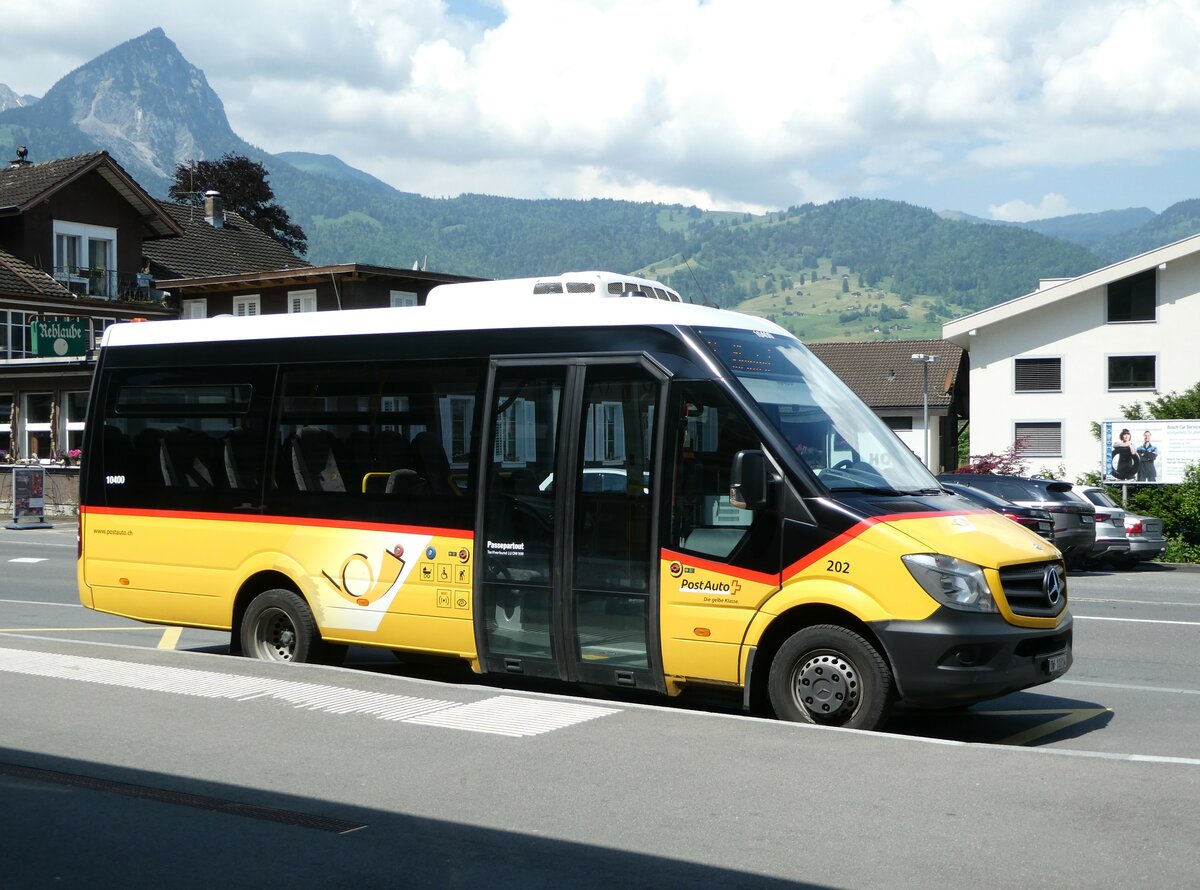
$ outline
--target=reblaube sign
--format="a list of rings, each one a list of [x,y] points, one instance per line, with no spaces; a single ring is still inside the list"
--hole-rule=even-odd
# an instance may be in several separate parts
[[[86,354],[88,325],[86,319],[76,318],[60,318],[56,319],[36,319],[31,322],[31,344],[34,357],[53,357],[82,356]]]

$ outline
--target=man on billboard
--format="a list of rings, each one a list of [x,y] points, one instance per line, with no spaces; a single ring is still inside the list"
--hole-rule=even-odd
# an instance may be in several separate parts
[[[1156,466],[1155,462],[1158,456],[1158,449],[1152,442],[1152,433],[1147,429],[1143,434],[1143,443],[1137,448],[1137,455],[1139,459],[1137,482],[1157,482]]]

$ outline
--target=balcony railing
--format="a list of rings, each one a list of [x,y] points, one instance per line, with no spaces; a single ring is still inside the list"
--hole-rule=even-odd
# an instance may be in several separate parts
[[[153,278],[145,273],[134,273],[74,266],[55,266],[52,276],[78,296],[96,299],[138,301],[150,301],[159,299],[161,292],[155,290]]]

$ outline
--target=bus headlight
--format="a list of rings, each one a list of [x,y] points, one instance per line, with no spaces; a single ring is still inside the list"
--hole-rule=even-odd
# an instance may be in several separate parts
[[[998,610],[980,566],[953,557],[937,554],[911,554],[901,557],[914,578],[926,592],[938,602],[954,609],[990,613]]]

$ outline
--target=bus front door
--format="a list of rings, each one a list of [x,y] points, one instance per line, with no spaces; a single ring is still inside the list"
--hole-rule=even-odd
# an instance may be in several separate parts
[[[657,510],[658,423],[666,378],[660,368],[644,358],[531,362],[494,361],[491,374],[477,518],[477,545],[476,636],[482,661],[490,671],[595,683],[662,689],[657,612]]]

